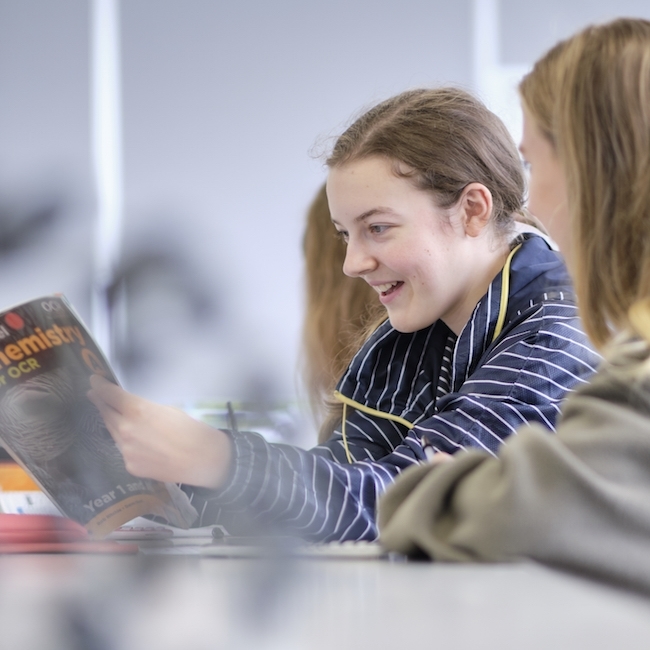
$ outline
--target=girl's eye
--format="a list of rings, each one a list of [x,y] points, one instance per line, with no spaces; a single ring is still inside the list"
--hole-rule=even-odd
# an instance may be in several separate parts
[[[523,166],[526,172],[530,172],[531,168],[531,163],[524,159],[522,159]]]
[[[388,228],[388,226],[384,225],[380,225],[374,224],[369,226],[369,229],[372,234],[381,234],[385,232]]]
[[[347,243],[349,238],[348,233],[347,231],[337,231],[336,237],[340,239],[342,242]]]

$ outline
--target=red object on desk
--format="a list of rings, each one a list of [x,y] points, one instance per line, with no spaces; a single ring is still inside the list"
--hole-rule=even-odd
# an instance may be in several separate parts
[[[51,515],[9,514],[0,514],[0,554],[33,553],[112,553],[121,554],[138,552],[138,547],[134,544],[123,544],[112,541],[100,541],[90,539],[87,531],[84,527],[70,519]]]
[[[30,543],[8,544],[0,543],[0,555],[5,554],[121,554],[136,554],[140,548],[135,544],[127,544],[109,541],[95,541],[89,540],[80,542]]]
[[[23,543],[56,543],[84,541],[88,539],[87,535],[82,537],[75,531],[68,531],[58,530],[54,532],[50,530],[41,530],[35,529],[33,530],[12,530],[0,531],[0,552],[4,544]]]
[[[73,538],[79,540],[88,538],[88,532],[82,525],[68,518],[52,515],[28,514],[14,514],[0,513],[0,536],[6,534],[13,535],[20,534],[26,536],[33,535],[41,540],[47,534],[51,543],[57,541],[62,537],[68,539]]]

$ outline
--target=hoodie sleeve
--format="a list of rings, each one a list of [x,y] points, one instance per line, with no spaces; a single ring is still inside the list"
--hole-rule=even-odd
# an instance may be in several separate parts
[[[423,420],[410,431],[401,423],[375,417],[351,408],[346,417],[347,444],[353,463],[348,462],[340,428],[325,445],[306,450],[286,445],[270,444],[256,434],[243,432],[233,438],[234,451],[233,470],[228,484],[221,492],[185,487],[200,516],[200,525],[229,522],[234,531],[245,518],[266,530],[272,527],[286,533],[317,541],[377,538],[376,507],[378,498],[402,471],[423,461],[422,436],[426,435],[439,448],[453,453],[467,447],[485,448],[492,453],[505,438],[525,423],[542,422],[551,428],[559,411],[558,404],[567,391],[591,372],[599,358],[589,346],[582,347],[583,332],[579,331],[573,305],[566,319],[560,319],[552,306],[544,306],[522,315],[522,320],[487,353],[470,376],[459,379],[460,388],[443,399],[436,415]],[[412,412],[425,412],[427,399],[409,385],[397,392],[410,396],[405,402]],[[415,378],[421,377],[416,363],[410,363]],[[385,401],[390,402],[396,393],[386,390]],[[367,365],[373,368],[380,366],[370,356]],[[404,359],[407,353],[391,354],[392,358]],[[450,447],[443,446],[442,438],[453,441]],[[397,403],[395,409],[409,420],[409,412],[402,413]],[[431,344],[423,340],[421,349],[426,351]],[[409,342],[407,351],[412,352],[415,347]],[[423,366],[430,358],[422,355]],[[540,428],[546,437],[549,430]]]
[[[650,535],[650,381],[636,378],[625,368],[610,366],[568,399],[555,436],[548,436],[540,426],[527,426],[505,443],[496,458],[474,451],[459,454],[452,462],[436,466],[421,466],[405,472],[383,497],[379,510],[380,540],[388,549],[412,555],[423,555],[442,561],[509,561],[528,558],[619,584],[650,590],[650,565],[647,560]]]

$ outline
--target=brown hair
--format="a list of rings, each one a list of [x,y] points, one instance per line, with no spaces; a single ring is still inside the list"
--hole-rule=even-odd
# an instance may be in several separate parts
[[[353,122],[337,140],[326,162],[331,169],[351,162],[375,156],[383,157],[393,163],[393,171],[399,177],[409,178],[416,188],[431,192],[438,207],[444,209],[452,207],[460,198],[465,187],[474,181],[485,185],[492,194],[493,208],[491,219],[494,232],[504,237],[511,235],[514,218],[526,220],[523,209],[525,185],[523,170],[517,149],[504,124],[478,100],[463,90],[446,87],[442,88],[410,90],[379,103]],[[346,362],[385,316],[378,317],[378,309],[374,309],[365,320],[366,327],[360,327],[356,337],[351,336],[347,354],[339,357]],[[327,416],[319,433],[319,441],[327,440],[341,419],[342,405],[326,397]]]
[[[407,91],[384,101],[372,108],[355,121],[337,140],[327,161],[329,168],[339,167],[352,161],[374,156],[384,157],[394,163],[395,175],[411,178],[416,187],[432,192],[439,208],[448,208],[456,204],[468,184],[478,182],[486,186],[492,194],[493,206],[492,223],[498,233],[510,232],[514,216],[522,210],[525,187],[525,182],[521,163],[515,144],[503,123],[478,100],[463,90],[446,87],[433,89],[418,89]]]
[[[336,384],[358,348],[360,338],[364,337],[369,324],[386,317],[384,308],[379,301],[376,293],[363,279],[346,277],[342,270],[345,254],[345,246],[332,224],[324,185],[319,190],[308,211],[303,243],[305,274],[306,305],[303,326],[303,378],[312,411],[317,419],[322,419]],[[319,442],[323,442],[331,433],[332,426],[328,425],[319,434]]]
[[[639,19],[620,19],[603,25],[589,27],[551,50],[534,68],[521,85],[521,96],[527,108],[555,145],[566,175],[569,206],[572,215],[574,279],[585,329],[595,344],[601,347],[608,342],[615,331],[633,328],[650,341],[650,333],[641,314],[647,310],[650,297],[650,22]],[[550,108],[544,108],[541,95]]]

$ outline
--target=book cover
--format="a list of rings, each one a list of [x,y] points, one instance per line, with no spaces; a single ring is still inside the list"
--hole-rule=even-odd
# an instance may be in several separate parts
[[[86,396],[91,374],[99,374],[116,383],[116,378],[107,361],[81,320],[63,296],[53,295],[39,298],[0,312],[0,443],[27,472],[64,515],[83,525],[94,538],[102,538],[134,517],[149,514],[162,516],[177,527],[188,528],[197,516],[186,495],[175,485],[135,477],[126,470],[120,453],[97,410]]]

